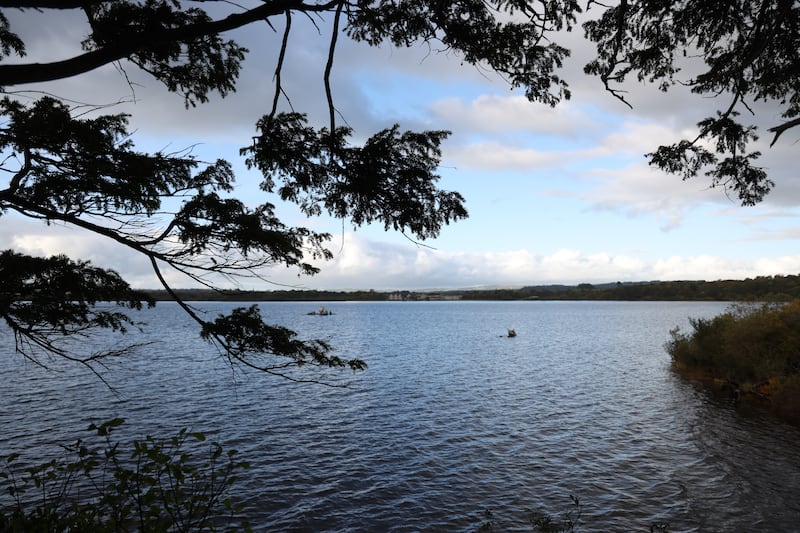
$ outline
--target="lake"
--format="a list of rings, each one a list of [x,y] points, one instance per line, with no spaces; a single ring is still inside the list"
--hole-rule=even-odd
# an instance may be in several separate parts
[[[672,374],[664,347],[673,326],[688,327],[688,317],[709,317],[724,311],[725,303],[649,302],[391,302],[325,303],[334,316],[307,316],[319,303],[260,303],[268,321],[293,327],[304,337],[330,340],[339,355],[367,360],[366,372],[336,371],[309,375],[336,383],[350,382],[346,389],[296,383],[252,372],[232,370],[212,347],[198,339],[194,325],[170,302],[137,316],[149,324],[130,340],[154,342],[123,361],[115,362],[106,376],[116,395],[85,369],[56,363],[50,372],[14,356],[7,331],[0,366],[0,391],[5,407],[0,414],[0,450],[5,454],[17,451],[42,459],[58,454],[57,444],[86,436],[86,425],[119,416],[128,420],[123,429],[138,437],[148,432],[167,437],[183,427],[206,433],[253,463],[246,479],[236,485],[257,531],[475,531],[489,508],[499,531],[530,530],[524,518],[532,511],[559,516],[571,508],[570,494],[583,503],[582,531],[647,531],[654,522],[669,522],[672,531],[788,531],[800,528],[800,430],[755,410],[745,412]],[[210,302],[194,304],[215,314],[235,304]],[[518,335],[505,337],[511,327]]]

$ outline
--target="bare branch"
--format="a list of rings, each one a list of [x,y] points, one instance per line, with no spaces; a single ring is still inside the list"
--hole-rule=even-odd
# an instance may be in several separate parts
[[[288,40],[292,25],[291,11],[287,10],[285,14],[286,16],[286,24],[283,36],[277,64],[275,72],[275,91],[272,108],[270,113],[270,117],[274,117],[275,113],[277,112],[277,108],[279,97],[283,90],[281,82],[281,74],[287,48],[288,44]]]
[[[335,111],[330,83],[330,76],[332,69],[339,29],[340,19],[343,6],[343,3],[339,3],[335,13],[328,55],[324,75],[324,83],[329,110],[330,130],[331,137],[335,131]]]
[[[796,126],[800,125],[800,117],[791,120],[779,125],[768,129],[768,131],[772,132],[775,134],[770,144],[770,148],[774,145],[780,136],[787,130]]]

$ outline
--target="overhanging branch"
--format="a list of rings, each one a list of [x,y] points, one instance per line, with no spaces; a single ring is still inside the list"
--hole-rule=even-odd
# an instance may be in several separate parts
[[[0,7],[7,8],[32,9],[80,9],[90,5],[101,4],[108,0],[0,0]]]
[[[47,63],[32,63],[0,65],[0,86],[4,87],[30,83],[43,82],[67,78],[93,70],[102,66],[128,57],[141,50],[165,43],[176,42],[185,42],[208,35],[212,35],[239,28],[254,22],[265,19],[292,9],[307,11],[322,11],[328,6],[308,6],[297,0],[275,0],[261,6],[214,21],[192,24],[181,27],[140,33],[124,40],[120,40],[106,46],[66,60]],[[33,4],[39,2],[5,2],[0,5]]]

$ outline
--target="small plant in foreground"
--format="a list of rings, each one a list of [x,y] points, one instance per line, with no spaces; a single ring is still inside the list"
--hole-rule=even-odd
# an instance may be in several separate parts
[[[578,531],[583,513],[583,505],[578,497],[570,494],[571,508],[563,512],[561,518],[555,518],[549,513],[532,513],[526,521],[533,531],[540,533],[574,533]],[[495,514],[488,508],[481,514],[484,520],[477,529],[477,533],[488,533],[496,531],[505,531],[495,518]],[[649,527],[649,533],[669,533],[669,524],[665,522],[654,522]],[[522,528],[515,525],[512,530],[522,530]],[[587,527],[592,528],[591,523]]]
[[[0,473],[7,497],[0,501],[0,532],[13,531],[59,532],[64,531],[123,532],[129,531],[178,532],[250,530],[238,520],[242,509],[230,499],[230,488],[236,481],[236,472],[249,467],[248,463],[237,460],[235,451],[225,451],[217,442],[206,444],[203,433],[190,433],[185,428],[169,439],[160,439],[149,436],[142,440],[134,440],[129,454],[112,437],[112,431],[123,423],[123,419],[113,419],[98,426],[93,424],[89,428],[102,443],[101,447],[91,447],[81,440],[72,445],[64,446],[65,458],[33,466],[23,465],[19,453],[5,457],[5,470]]]
[[[574,533],[580,521],[582,513],[583,507],[578,497],[571,494],[570,498],[572,502],[573,508],[565,514],[562,520],[558,521],[554,521],[552,517],[548,515],[535,515],[530,518],[530,522],[535,531],[542,533]]]

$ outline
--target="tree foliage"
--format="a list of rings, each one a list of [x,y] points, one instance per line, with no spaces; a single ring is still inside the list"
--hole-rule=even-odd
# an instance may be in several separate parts
[[[692,377],[714,381],[727,387],[737,400],[744,395],[766,401],[779,413],[795,421],[800,420],[800,299],[783,305],[740,305],[731,307],[727,312],[710,319],[690,319],[692,331],[684,334],[677,328],[671,332],[671,339],[665,347],[672,357],[673,368]]]
[[[170,438],[145,437],[129,444],[120,442],[113,433],[122,423],[123,419],[113,419],[99,425],[91,424],[88,429],[94,435],[64,447],[65,457],[30,466],[31,458],[13,454],[6,456],[0,475],[3,493],[0,503],[0,531],[83,531],[106,532],[150,531],[198,532],[203,531],[251,531],[241,519],[243,507],[232,499],[231,492],[240,472],[249,468],[249,463],[238,458],[235,450],[225,451],[218,442],[208,443],[204,434],[183,429]]]
[[[621,0],[617,5],[605,9],[600,17],[584,24],[587,37],[596,44],[597,58],[585,66],[586,72],[600,77],[608,90],[624,101],[622,85],[630,75],[640,81],[656,83],[663,92],[677,84],[688,86],[693,93],[706,97],[723,97],[727,103],[716,115],[699,120],[697,137],[658,148],[649,155],[651,164],[687,179],[703,174],[710,178],[712,186],[720,186],[734,193],[744,205],[752,205],[761,201],[774,185],[763,168],[754,165],[761,153],[747,146],[758,139],[755,126],[741,123],[739,117],[742,111],[755,115],[754,104],[767,103],[781,105],[783,121],[768,130],[774,134],[772,145],[788,129],[800,124],[800,58],[797,53],[800,42],[800,6],[792,0],[772,0],[713,2],[686,0],[675,2],[662,0],[634,1]],[[697,73],[684,78],[680,76],[682,65],[696,69]]]
[[[698,122],[699,135],[649,153],[651,164],[688,179],[703,173],[747,204],[759,202],[773,185],[749,146],[757,139],[756,127],[740,123],[739,114],[762,102],[781,105],[784,122],[772,128],[775,143],[784,131],[800,123],[798,50],[799,6],[788,0],[733,1],[724,3],[621,0],[612,6],[574,0],[421,2],[416,0],[333,0],[327,1],[269,0],[247,2],[160,0],[2,0],[0,15],[0,86],[8,96],[0,101],[1,211],[81,228],[134,250],[148,259],[161,284],[199,324],[200,332],[233,361],[281,375],[286,366],[307,364],[363,368],[364,362],[331,356],[327,343],[299,340],[293,332],[264,323],[257,308],[243,309],[209,322],[178,297],[163,277],[167,268],[212,287],[216,276],[263,276],[265,266],[284,265],[314,275],[310,259],[330,258],[326,234],[284,224],[275,215],[275,205],[269,201],[253,206],[235,197],[233,167],[228,161],[201,162],[188,150],[173,153],[137,151],[128,128],[128,116],[77,107],[50,95],[26,105],[11,94],[32,84],[75,77],[107,64],[138,67],[180,96],[187,107],[205,104],[211,93],[232,94],[247,50],[236,42],[233,30],[264,21],[284,36],[273,53],[276,65],[272,106],[253,118],[257,134],[240,152],[249,167],[262,172],[265,197],[297,204],[308,217],[326,214],[350,220],[355,226],[376,223],[422,240],[437,236],[444,225],[467,216],[460,194],[439,189],[437,169],[447,131],[411,132],[393,124],[357,143],[351,128],[339,125],[330,81],[339,35],[368,46],[410,46],[420,44],[459,55],[464,63],[494,70],[533,101],[553,105],[571,96],[568,84],[559,71],[571,51],[559,43],[560,32],[573,30],[581,21],[585,36],[598,50],[584,71],[598,77],[608,91],[624,101],[623,83],[630,78],[659,85],[662,91],[683,83],[698,95],[728,98],[721,111]],[[95,303],[105,299],[133,309],[141,298],[116,274],[79,260],[60,257],[38,260],[9,251],[0,256],[0,315],[17,337],[17,349],[32,358],[40,351],[66,355],[55,339],[98,327],[121,331],[128,322],[123,311],[105,314],[92,310]],[[329,113],[323,120],[282,106],[284,63],[296,15],[304,15],[329,28],[328,57],[322,77]],[[25,40],[10,24],[12,8],[48,15],[65,9],[83,14],[88,30],[76,55],[47,62],[25,61]],[[685,57],[698,73],[684,80],[679,76]],[[80,358],[89,364],[102,354]]]

